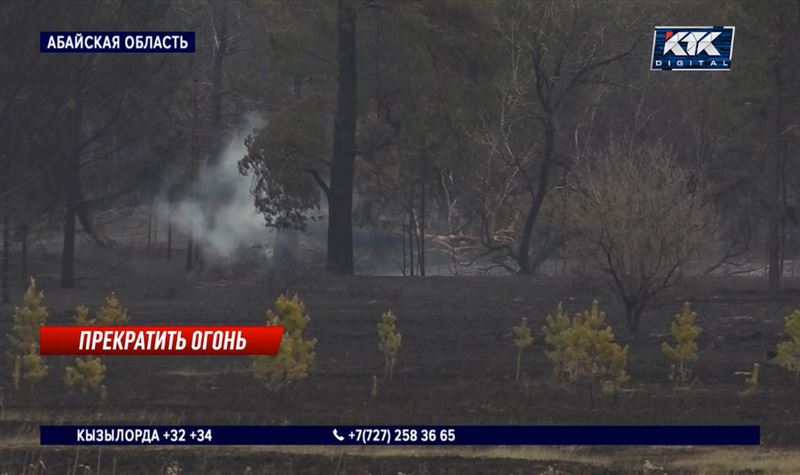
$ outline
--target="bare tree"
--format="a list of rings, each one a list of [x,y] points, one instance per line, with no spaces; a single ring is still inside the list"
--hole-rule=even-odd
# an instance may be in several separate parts
[[[518,273],[531,274],[571,238],[570,233],[546,232],[545,243],[535,243],[536,233],[540,231],[547,195],[568,165],[569,157],[563,143],[563,135],[571,136],[575,111],[586,107],[593,86],[596,98],[598,85],[608,85],[605,73],[609,67],[632,55],[640,39],[620,15],[609,16],[610,28],[599,20],[612,13],[581,1],[505,4],[497,18],[496,30],[501,40],[501,54],[508,59],[506,71],[497,80],[497,100],[487,120],[484,116],[473,138],[485,160],[484,174],[479,170],[480,196],[497,195],[492,199],[482,201],[480,210],[482,242],[494,258],[511,259]],[[497,214],[496,209],[514,205],[514,211]]]
[[[589,246],[590,255],[598,269],[609,276],[612,286],[625,306],[627,325],[636,332],[645,307],[655,295],[680,281],[687,273],[705,268],[699,260],[718,250],[718,222],[710,190],[699,172],[682,167],[668,148],[663,145],[634,146],[621,141],[614,141],[596,153],[592,163],[577,166],[569,182],[576,192],[569,195],[573,224]]]

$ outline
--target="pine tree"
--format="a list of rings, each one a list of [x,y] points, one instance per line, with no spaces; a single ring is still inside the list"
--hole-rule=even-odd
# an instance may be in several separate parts
[[[92,390],[99,391],[104,380],[105,374],[105,368],[100,358],[92,355],[88,355],[75,358],[75,366],[67,366],[65,370],[64,383],[68,389],[79,388],[82,393]],[[73,321],[79,325],[91,325],[96,323],[96,319],[89,319],[89,307],[82,306],[78,306],[73,317]]]
[[[610,326],[604,325],[605,313],[600,311],[598,301],[594,299],[591,310],[577,314],[571,319],[564,313],[560,305],[555,318],[548,316],[543,332],[549,348],[546,352],[553,365],[554,376],[573,386],[584,384],[588,389],[591,402],[593,399],[594,387],[598,386],[604,395],[612,395],[629,379],[626,370],[628,347],[623,347],[616,343],[614,334]]]
[[[786,369],[794,373],[796,382],[800,383],[800,307],[784,319],[784,329],[789,339],[778,344],[776,349],[777,353],[777,360],[780,365]]]
[[[270,309],[267,313],[267,324],[272,325],[284,325],[284,332],[277,355],[255,356],[252,361],[251,370],[254,376],[263,383],[269,391],[278,391],[294,383],[307,377],[309,369],[315,358],[316,339],[305,339],[303,333],[310,320],[303,304],[296,295],[290,299],[284,295],[280,295],[276,302],[276,314]]]
[[[31,277],[29,286],[24,294],[23,307],[14,307],[12,329],[8,337],[10,348],[7,354],[12,360],[14,368],[12,374],[15,388],[19,390],[19,382],[24,379],[29,382],[32,386],[46,376],[48,372],[47,366],[39,353],[39,327],[46,323],[48,315],[47,309],[43,306],[44,295],[43,291],[37,291],[35,279]]]
[[[76,357],[74,366],[67,366],[65,370],[64,383],[68,389],[78,388],[84,394],[90,391],[97,392],[101,399],[105,399],[107,389],[103,383],[105,378],[106,368],[101,358],[91,355]],[[72,320],[79,325],[119,325],[129,321],[128,310],[121,306],[115,293],[111,292],[105,299],[105,304],[97,310],[94,318],[89,317],[90,309],[85,306],[78,306]]]
[[[127,309],[121,307],[119,302],[114,292],[112,292],[106,299],[106,304],[98,309],[96,318],[95,320],[97,325],[119,325],[127,322],[129,318]]]
[[[677,366],[673,365],[671,370],[670,379],[680,386],[684,386],[688,384],[691,378],[692,372],[688,365],[697,359],[697,338],[702,330],[696,323],[697,314],[691,310],[689,302],[684,302],[681,313],[675,315],[674,321],[671,324],[671,333],[675,341],[674,347],[666,342],[662,343],[662,352],[672,360],[677,363]]]
[[[555,381],[564,381],[567,377],[565,370],[566,366],[566,356],[565,352],[568,345],[567,339],[569,330],[571,323],[569,318],[563,309],[563,305],[560,301],[556,309],[555,317],[548,315],[545,321],[545,325],[542,330],[544,335],[546,344],[551,349],[546,351],[546,355],[551,362],[553,367],[553,372],[552,376]]]
[[[382,314],[381,319],[377,326],[377,330],[379,342],[379,349],[384,353],[385,359],[385,375],[390,381],[393,377],[393,372],[399,350],[402,345],[402,335],[396,330],[396,317],[390,310]]]
[[[106,368],[103,364],[100,358],[92,355],[75,358],[75,366],[68,366],[65,371],[64,382],[68,389],[79,388],[82,393],[86,393],[89,391],[102,391]]]

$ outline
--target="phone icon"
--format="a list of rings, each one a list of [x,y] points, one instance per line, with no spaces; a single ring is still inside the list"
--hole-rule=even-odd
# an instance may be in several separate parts
[[[334,428],[332,432],[333,432],[333,436],[340,442],[344,440],[345,438],[339,435],[336,428]]]

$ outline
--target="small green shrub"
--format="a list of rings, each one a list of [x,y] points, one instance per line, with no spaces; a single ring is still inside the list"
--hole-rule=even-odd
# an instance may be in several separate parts
[[[789,338],[785,341],[779,343],[776,348],[777,356],[777,362],[784,368],[794,373],[795,378],[795,382],[800,382],[800,307],[784,319],[784,330]]]
[[[567,371],[567,357],[566,353],[568,345],[569,330],[571,326],[571,321],[563,309],[562,303],[559,302],[554,316],[547,315],[543,329],[546,344],[549,349],[546,353],[553,366],[552,377],[557,382],[562,382],[571,379]]]
[[[385,377],[391,380],[393,377],[393,372],[399,350],[402,345],[402,335],[396,330],[396,317],[390,310],[381,315],[381,320],[377,326],[377,330],[379,342],[379,349],[384,353],[385,359]]]
[[[521,370],[522,353],[524,349],[532,345],[534,340],[526,318],[523,317],[518,325],[513,326],[514,340],[514,344],[518,350],[517,356],[515,381],[519,382]]]
[[[98,309],[94,323],[98,325],[117,325],[126,323],[129,319],[128,313],[127,309],[121,307],[119,302],[114,292],[112,292],[106,299],[106,304]]]
[[[48,315],[47,309],[43,306],[44,292],[37,291],[35,279],[31,278],[29,285],[24,295],[23,306],[14,308],[12,320],[12,328],[8,338],[10,345],[7,355],[12,361],[13,365],[12,378],[15,389],[19,389],[21,380],[28,381],[32,387],[48,374],[48,369],[43,359],[39,354],[39,327],[46,323]]]
[[[555,317],[548,316],[543,331],[548,348],[546,355],[553,365],[553,374],[556,379],[573,386],[584,385],[588,388],[591,401],[593,398],[594,388],[598,387],[604,395],[613,395],[629,379],[626,370],[628,347],[623,347],[615,342],[612,328],[604,324],[605,313],[599,311],[599,302],[594,300],[590,311],[576,314],[571,320],[564,312],[560,304]]]
[[[106,368],[100,358],[92,355],[88,355],[75,359],[75,366],[66,366],[64,382],[68,389],[72,389],[78,387],[83,394],[89,391],[96,391],[101,394]]]
[[[76,310],[73,316],[73,321],[78,325],[90,325],[95,323],[95,319],[90,319],[89,316],[90,309],[83,305],[79,305]]]
[[[30,383],[32,388],[35,383],[46,377],[49,371],[43,359],[39,354],[38,349],[38,345],[34,345],[27,355],[22,356],[22,378]]]
[[[86,355],[75,358],[75,366],[67,366],[65,370],[64,381],[66,387],[70,390],[77,388],[83,393],[94,392],[100,396],[101,400],[105,398],[106,388],[103,383],[105,378],[106,368],[101,358],[93,355]],[[98,309],[93,319],[90,315],[90,309],[85,306],[78,306],[72,320],[79,325],[119,325],[129,321],[128,311],[120,305],[119,301],[113,291],[105,300],[105,304]]]
[[[277,355],[261,355],[253,357],[251,365],[251,372],[270,391],[278,391],[294,383],[307,377],[309,369],[315,358],[316,339],[304,339],[303,333],[310,320],[303,304],[296,295],[290,299],[281,294],[276,301],[276,314],[271,310],[267,312],[267,322],[271,325],[284,325],[284,332]]]
[[[100,358],[92,355],[83,356],[75,358],[75,366],[67,366],[65,370],[64,383],[69,390],[78,387],[83,394],[89,391],[100,391],[105,375],[105,368]],[[96,319],[89,319],[89,308],[85,306],[78,306],[73,317],[73,321],[79,325],[88,325],[95,324]]]
[[[662,345],[662,352],[674,362],[671,366],[669,378],[678,386],[685,387],[690,383],[692,373],[690,363],[697,360],[697,339],[702,330],[696,323],[697,314],[691,310],[690,303],[685,301],[681,313],[676,314],[671,325],[671,334],[674,340],[674,346],[664,341]]]

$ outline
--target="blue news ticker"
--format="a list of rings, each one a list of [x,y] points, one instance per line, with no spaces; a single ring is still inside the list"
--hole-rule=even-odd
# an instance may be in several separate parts
[[[45,445],[760,445],[760,427],[750,425],[736,426],[472,426],[65,426],[40,426],[40,444]]]

